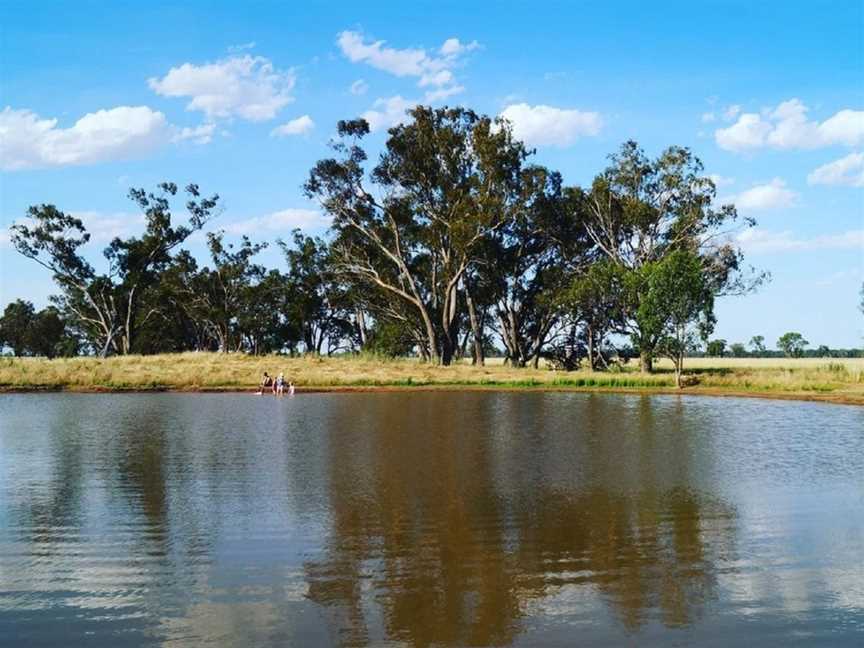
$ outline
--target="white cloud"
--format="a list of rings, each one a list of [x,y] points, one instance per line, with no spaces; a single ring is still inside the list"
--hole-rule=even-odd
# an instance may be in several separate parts
[[[735,204],[737,208],[743,211],[754,211],[775,209],[791,207],[797,203],[798,193],[787,188],[785,182],[780,178],[775,178],[767,184],[756,185],[734,196],[718,201],[724,204],[730,202]]]
[[[570,145],[583,136],[597,136],[602,126],[602,120],[599,113],[582,111],[574,109],[563,109],[545,105],[531,106],[525,102],[507,106],[499,115],[511,123],[514,136],[530,145],[545,145],[563,147]]]
[[[427,103],[435,103],[453,95],[458,94],[464,91],[464,86],[460,85],[454,85],[446,87],[428,91],[424,95],[424,101]]]
[[[195,127],[185,127],[177,130],[172,138],[173,142],[191,141],[195,144],[203,145],[210,142],[216,129],[216,125],[211,122]]]
[[[741,106],[736,104],[735,105],[731,105],[726,108],[723,113],[723,119],[726,121],[732,121],[740,114],[741,110]]]
[[[86,114],[68,128],[57,128],[58,119],[44,119],[28,109],[17,110],[7,106],[0,114],[0,168],[6,171],[94,163],[134,157],[170,141],[174,133],[162,113],[145,106],[121,106]]]
[[[864,187],[864,153],[852,153],[844,157],[816,168],[807,178],[808,184],[815,185],[845,185],[857,187]]]
[[[710,174],[709,177],[717,188],[734,184],[735,180],[734,178],[724,176],[717,174]]]
[[[475,40],[467,44],[462,44],[458,38],[448,38],[439,50],[441,54],[446,57],[452,57],[460,55],[478,48],[480,44]]]
[[[351,94],[356,95],[361,95],[365,94],[368,90],[369,86],[363,79],[358,79],[351,84],[350,89]]]
[[[716,142],[721,148],[737,152],[767,147],[779,149],[810,149],[834,145],[856,146],[864,142],[864,111],[844,109],[821,123],[807,119],[808,108],[798,99],[791,99],[780,104],[774,110],[766,110],[761,113],[742,113],[732,126],[714,131]]]
[[[309,115],[304,115],[279,126],[271,131],[270,136],[288,136],[306,134],[310,132],[315,126],[314,122]]]
[[[427,93],[426,101],[432,101],[461,92],[464,88],[457,83],[453,70],[461,64],[462,57],[468,52],[479,47],[476,41],[466,44],[455,38],[447,39],[436,54],[420,48],[397,49],[385,46],[385,41],[381,40],[367,43],[361,33],[353,31],[342,31],[337,38],[337,43],[341,51],[351,62],[368,64],[372,67],[400,77],[418,77],[418,86],[435,88]]]
[[[262,232],[280,232],[286,234],[297,227],[303,230],[314,230],[323,229],[329,226],[330,220],[317,211],[309,209],[286,209],[263,216],[255,217],[227,224],[223,228],[226,232],[239,235],[247,235]]]
[[[78,212],[70,212],[71,216],[81,219],[86,229],[91,235],[90,243],[106,243],[117,237],[125,238],[130,236],[142,234],[145,224],[144,216],[140,213],[117,212],[108,214],[96,211],[82,211]]]
[[[383,46],[385,41],[377,41],[369,44],[365,43],[361,33],[350,31],[342,31],[337,38],[337,42],[342,52],[353,63],[363,62],[377,69],[382,70],[400,77],[405,76],[422,76],[428,72],[430,60],[424,49],[396,49]]]
[[[375,101],[372,108],[361,115],[369,124],[371,131],[383,130],[407,121],[408,117],[406,111],[416,106],[418,101],[408,100],[398,95],[388,98],[380,98]]]
[[[149,86],[160,95],[170,97],[190,97],[191,101],[186,106],[187,110],[204,112],[208,119],[238,117],[251,121],[261,121],[274,118],[282,108],[293,100],[290,93],[296,81],[293,71],[278,71],[267,58],[245,55],[231,57],[212,63],[197,65],[186,63],[172,69],[161,79],[153,78],[148,80]]]
[[[228,53],[236,53],[247,50],[253,49],[256,45],[256,41],[252,41],[242,44],[228,46]]]
[[[864,229],[849,231],[837,234],[822,235],[811,238],[798,238],[789,230],[774,232],[758,228],[749,228],[740,233],[736,238],[737,243],[746,250],[753,252],[768,252],[801,251],[824,249],[864,249]]]
[[[716,116],[714,112],[707,112],[702,114],[701,119],[702,123],[710,123],[715,121],[716,120]]]
[[[91,236],[89,245],[97,244],[102,246],[117,237],[125,238],[135,235],[140,235],[145,225],[144,214],[124,212],[106,213],[86,210],[67,212],[72,216],[81,220],[87,231]],[[10,229],[1,229],[0,234],[0,244],[6,245],[10,243]],[[15,220],[15,223],[26,225],[33,225],[32,219],[26,217]]]
[[[732,151],[740,151],[764,146],[766,137],[771,130],[771,125],[765,122],[756,114],[743,114],[735,124],[725,129],[718,129],[715,133],[715,140],[721,148]]]

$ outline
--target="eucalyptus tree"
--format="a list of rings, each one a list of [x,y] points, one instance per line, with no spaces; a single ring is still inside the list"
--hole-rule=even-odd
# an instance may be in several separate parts
[[[561,301],[573,324],[581,334],[579,336],[583,342],[590,369],[597,370],[605,368],[606,361],[602,352],[603,346],[609,334],[622,326],[624,319],[622,306],[624,298],[623,274],[619,267],[607,259],[600,259],[591,264],[582,272],[576,273],[562,296]]]
[[[656,347],[664,333],[665,321],[640,306],[650,288],[650,273],[646,268],[678,250],[687,250],[698,256],[709,285],[715,296],[742,293],[754,289],[767,275],[745,273],[742,268],[742,253],[729,242],[727,235],[739,217],[733,205],[714,206],[716,191],[713,181],[702,175],[703,165],[687,148],[671,146],[653,160],[648,158],[635,142],[624,143],[619,153],[611,156],[611,164],[594,181],[590,190],[582,196],[587,231],[598,252],[626,273],[626,299],[623,304],[624,322],[621,332],[629,334],[640,351],[641,369],[650,372]],[[755,225],[753,219],[743,219],[743,226]]]
[[[133,349],[136,328],[144,324],[156,311],[141,312],[142,294],[157,282],[159,272],[170,263],[172,251],[211,219],[217,206],[218,196],[201,197],[197,185],[191,184],[186,187],[188,223],[178,226],[172,225],[171,198],[178,194],[175,183],[161,183],[156,194],[141,189],[130,189],[129,196],[145,214],[145,230],[140,237],[114,238],[103,252],[108,264],[108,272],[99,274],[85,258],[81,249],[90,239],[82,220],[59,210],[53,205],[39,205],[28,208],[28,221],[12,225],[12,242],[18,252],[50,270],[61,291],[58,302],[104,357],[112,350],[127,354]]]
[[[777,342],[777,348],[781,350],[786,357],[791,357],[798,358],[803,356],[805,348],[810,344],[799,332],[787,332],[780,337]]]
[[[751,338],[750,343],[748,343],[751,348],[754,355],[759,356],[763,355],[767,351],[766,347],[764,343],[765,339],[763,335],[756,335]]]
[[[20,356],[27,355],[29,349],[31,330],[36,317],[36,313],[33,303],[19,299],[7,304],[0,319],[0,347],[7,347],[12,350],[13,356]]]
[[[664,321],[663,334],[657,346],[659,352],[673,361],[676,384],[680,389],[685,356],[696,348],[698,340],[706,341],[717,321],[714,312],[714,294],[709,276],[705,272],[700,257],[689,251],[678,248],[660,261],[651,263],[649,286],[639,308]]]
[[[213,268],[205,268],[195,276],[188,290],[190,300],[195,306],[195,317],[203,321],[218,343],[219,350],[223,352],[238,351],[243,347],[244,341],[239,325],[239,320],[252,298],[256,285],[263,277],[265,273],[263,266],[254,263],[253,259],[259,252],[267,247],[267,243],[254,243],[245,235],[235,250],[234,244],[224,242],[224,232],[210,232],[206,237]]]
[[[512,217],[492,235],[479,271],[487,276],[493,292],[492,310],[494,315],[494,325],[505,347],[508,361],[514,366],[521,367],[532,361],[536,365],[553,329],[560,318],[560,308],[556,297],[565,284],[568,271],[572,271],[572,253],[578,229],[570,221],[573,216],[566,208],[560,174],[541,167],[526,167],[521,174],[519,199],[513,203]]]
[[[277,241],[288,264],[287,280],[290,284],[293,297],[290,310],[287,314],[300,328],[305,352],[319,354],[326,348],[328,354],[342,347],[345,342],[350,344],[357,330],[350,319],[352,312],[346,286],[342,285],[331,264],[329,247],[323,240],[303,234],[298,228],[292,232],[293,242],[289,244],[281,240]]]
[[[19,299],[6,305],[0,320],[0,348],[9,347],[15,356],[41,356],[52,358],[61,355],[74,355],[77,350],[77,343],[73,336],[67,329],[66,324],[57,308],[53,306],[49,306],[37,312],[32,302]]]
[[[333,220],[333,247],[336,271],[352,275],[370,289],[378,291],[394,303],[393,311],[407,311],[423,325],[422,353],[436,363],[450,364],[458,344],[460,309],[464,301],[465,279],[484,241],[511,219],[513,208],[520,198],[519,183],[527,149],[513,138],[507,124],[462,108],[435,109],[419,106],[409,112],[410,121],[392,128],[377,163],[368,175],[364,166],[368,158],[359,141],[370,131],[364,119],[339,122],[335,152],[341,157],[318,161],[305,186],[308,196],[317,198]]]

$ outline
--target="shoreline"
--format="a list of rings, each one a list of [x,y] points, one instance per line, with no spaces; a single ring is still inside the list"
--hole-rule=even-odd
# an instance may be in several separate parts
[[[864,397],[840,393],[824,393],[814,392],[725,389],[717,387],[686,387],[682,389],[671,387],[652,387],[574,386],[547,384],[521,385],[467,383],[463,384],[425,384],[407,385],[403,384],[359,385],[305,385],[296,387],[296,394],[424,392],[438,391],[453,392],[564,392],[598,394],[629,394],[652,395],[705,396],[736,398],[755,398],[777,400],[826,403],[840,405],[864,406]],[[243,394],[256,395],[257,386],[251,385],[246,387],[234,385],[218,386],[197,386],[181,387],[166,385],[143,385],[123,387],[92,385],[0,385],[0,394],[66,393],[85,394],[134,394],[157,393],[202,394]]]

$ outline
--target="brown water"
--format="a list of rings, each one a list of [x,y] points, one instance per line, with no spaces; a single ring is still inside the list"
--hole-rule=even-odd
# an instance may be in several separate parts
[[[386,393],[260,397],[248,395],[4,395],[0,404],[0,645],[432,646],[713,645],[861,645],[864,634],[864,408],[763,400],[551,393]]]

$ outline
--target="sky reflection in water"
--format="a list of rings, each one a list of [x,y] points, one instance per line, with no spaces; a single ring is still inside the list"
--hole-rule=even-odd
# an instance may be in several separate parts
[[[281,399],[243,395],[4,395],[0,404],[0,644],[177,645],[362,645],[392,641],[396,645],[542,645],[605,644],[852,644],[864,629],[864,409],[808,403],[696,397],[519,393],[303,394]]]

